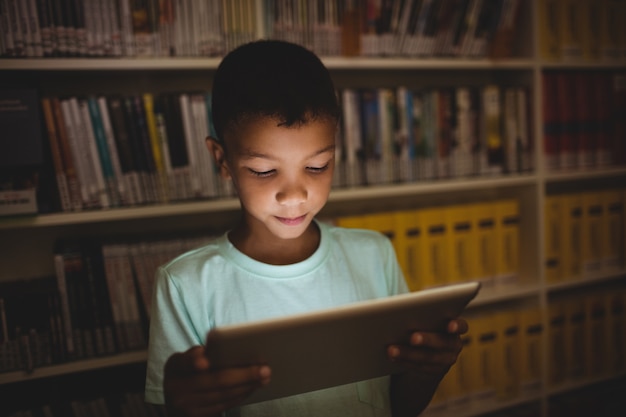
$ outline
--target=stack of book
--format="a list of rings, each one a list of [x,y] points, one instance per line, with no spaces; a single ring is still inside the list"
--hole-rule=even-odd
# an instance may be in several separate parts
[[[513,285],[520,283],[519,268],[520,244],[520,213],[519,202],[514,199],[503,199],[488,202],[429,207],[410,210],[370,213],[372,214],[344,216],[334,219],[334,223],[343,227],[363,228],[379,231],[390,238],[410,290],[415,291],[425,288],[466,281],[481,281],[484,288]]]
[[[81,56],[221,56],[238,45],[260,38],[282,39],[302,44],[321,55],[482,57],[489,56],[511,56],[513,49],[511,42],[523,0],[419,0],[372,2],[345,0],[316,0],[304,2],[295,0],[250,0],[234,2],[215,0],[176,1],[172,0],[119,1],[93,0],[6,0],[0,3],[0,27],[4,36],[0,40],[0,56],[15,57]]]

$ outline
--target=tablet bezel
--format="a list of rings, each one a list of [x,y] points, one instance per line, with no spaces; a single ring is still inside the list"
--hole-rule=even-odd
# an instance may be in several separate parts
[[[386,348],[389,344],[406,343],[412,331],[445,331],[445,327],[450,320],[459,316],[479,291],[480,282],[468,282],[437,287],[411,293],[352,303],[334,308],[270,319],[217,327],[211,330],[207,336],[206,351],[211,364],[217,369],[268,363],[272,370],[272,380],[268,385],[260,388],[247,398],[245,404],[274,399],[391,374],[401,371],[400,367],[387,359]]]

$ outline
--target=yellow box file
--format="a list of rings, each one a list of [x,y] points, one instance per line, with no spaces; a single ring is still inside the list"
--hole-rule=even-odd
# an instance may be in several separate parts
[[[496,394],[496,383],[498,375],[497,368],[498,364],[497,359],[498,357],[497,350],[499,346],[498,339],[498,330],[495,318],[492,314],[483,314],[471,317],[470,326],[470,335],[475,338],[474,357],[476,363],[472,370],[476,372],[472,377],[473,386],[472,399],[480,402],[493,400]]]
[[[560,47],[562,61],[573,61],[580,60],[583,56],[583,46],[582,15],[583,9],[581,0],[559,0],[560,4],[559,13]]]
[[[496,285],[501,284],[509,284],[517,282],[519,270],[519,237],[520,219],[519,202],[514,199],[508,199],[506,200],[500,200],[495,203],[496,216]]]
[[[605,298],[607,317],[608,354],[607,357],[607,367],[614,375],[626,371],[626,290],[616,291],[611,290],[606,293]]]
[[[472,379],[472,375],[477,373],[471,369],[476,363],[476,359],[474,358],[475,340],[469,332],[461,337],[463,347],[458,357],[455,366],[455,371],[451,380],[451,384],[450,393],[448,401],[451,407],[457,407],[469,401],[472,391],[474,387]]]
[[[583,205],[582,236],[583,248],[582,253],[583,273],[587,275],[600,272],[602,265],[602,255],[604,251],[603,247],[605,240],[603,236],[604,232],[603,217],[603,207],[602,194],[599,192],[582,192]]]
[[[526,307],[520,310],[520,345],[521,349],[520,360],[520,387],[522,394],[527,395],[535,394],[540,391],[541,387],[543,359],[543,347],[542,343],[543,331],[543,326],[541,310],[537,305],[533,307]]]
[[[496,320],[498,328],[498,347],[496,353],[498,358],[497,365],[497,374],[496,393],[498,398],[504,400],[509,400],[519,396],[520,380],[520,376],[521,372],[520,367],[521,348],[520,341],[520,319],[518,310],[503,310],[496,313]]]
[[[566,340],[564,353],[566,358],[566,376],[572,379],[582,378],[586,373],[587,365],[586,361],[587,357],[586,348],[586,343],[588,336],[586,332],[586,312],[584,298],[578,296],[568,299],[565,303],[566,324],[565,325],[565,336]]]
[[[563,301],[555,301],[550,302],[548,309],[548,327],[547,331],[548,341],[548,385],[555,386],[561,383],[565,380],[566,372],[566,351],[567,347],[566,328],[566,322],[567,318],[566,309]]]
[[[447,265],[447,280],[450,282],[459,282],[468,281],[476,277],[473,259],[475,259],[474,250],[476,246],[474,240],[475,236],[473,230],[472,214],[467,205],[454,205],[444,208],[446,222],[447,238],[447,248],[446,252],[448,256]]]
[[[474,232],[476,245],[474,263],[474,269],[476,272],[476,279],[482,282],[484,289],[493,286],[495,277],[496,267],[496,230],[495,207],[494,203],[487,202],[485,203],[476,203],[470,205],[470,210],[472,214]]]
[[[596,0],[578,0],[576,3],[581,10],[580,14],[581,18],[580,25],[580,29],[582,44],[583,59],[586,61],[595,61],[599,59],[600,53],[600,11]]]
[[[337,227],[354,228],[359,228],[363,229],[367,228],[365,215],[351,215],[347,216],[342,216],[335,218],[334,223]]]
[[[605,190],[602,195],[603,203],[603,209],[604,231],[603,236],[605,240],[603,259],[603,269],[608,270],[618,270],[622,268],[624,264],[624,206],[622,191],[618,189]]]
[[[557,60],[561,58],[560,41],[560,32],[559,27],[560,21],[559,17],[560,11],[560,7],[559,0],[544,0],[536,2],[539,31],[539,46],[541,55],[544,59],[553,60]]]
[[[419,260],[421,237],[422,233],[417,211],[415,210],[402,210],[394,213],[396,249],[398,261],[402,269],[408,286],[411,291],[416,291],[423,288],[422,278],[419,268],[420,264]]]
[[[555,283],[561,280],[562,276],[561,267],[561,249],[563,220],[561,208],[563,204],[563,200],[561,196],[557,195],[553,195],[545,197],[544,210],[544,246],[545,250],[544,263],[545,276],[548,283]]]
[[[419,258],[419,262],[421,263],[420,274],[424,287],[440,286],[447,283],[447,262],[448,256],[446,252],[446,235],[447,233],[445,221],[444,210],[440,207],[432,207],[418,210],[419,219],[421,226],[423,240],[420,246],[421,252]]]
[[[377,231],[389,238],[395,250],[397,250],[396,243],[396,236],[395,217],[392,211],[383,211],[381,212],[371,213],[364,216],[365,226],[366,229]]]
[[[607,359],[609,355],[609,336],[607,333],[607,326],[608,320],[604,292],[594,291],[585,295],[584,299],[585,315],[586,319],[585,326],[586,326],[585,351],[586,355],[585,362],[587,366],[585,376],[590,377],[597,377],[602,375],[606,372],[608,363]]]
[[[583,213],[583,203],[582,196],[578,193],[573,194],[567,194],[562,196],[561,213],[561,217],[563,225],[561,229],[561,275],[563,280],[574,280],[580,278],[582,274],[582,235]]]

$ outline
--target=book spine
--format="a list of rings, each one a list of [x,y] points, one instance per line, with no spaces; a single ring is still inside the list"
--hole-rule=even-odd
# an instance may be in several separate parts
[[[86,142],[82,144],[85,148],[85,154],[88,158],[86,166],[91,172],[92,181],[95,186],[95,192],[94,199],[97,206],[104,208],[109,208],[111,204],[107,188],[105,177],[105,171],[101,162],[101,157],[99,154],[99,142],[95,134],[95,127],[91,117],[87,99],[77,99],[76,103],[78,107],[80,121],[79,141]]]
[[[119,205],[123,206],[130,205],[131,203],[123,173],[115,139],[115,135],[111,121],[106,97],[102,96],[97,98],[97,104],[101,117],[103,130],[104,130],[106,144],[110,158],[115,195],[119,201]]]
[[[154,98],[152,94],[148,93],[144,93],[142,96],[151,151],[155,167],[155,178],[157,185],[158,197],[158,201],[162,202],[166,202],[168,198],[167,176],[165,166],[159,135],[154,108]]]
[[[42,98],[41,103],[49,140],[52,157],[55,170],[55,174],[61,207],[63,211],[72,211],[72,201],[71,199],[64,167],[60,144],[50,100],[49,98]]]
[[[96,97],[89,97],[87,100],[87,108],[93,132],[94,140],[97,150],[98,160],[100,163],[102,175],[106,192],[105,195],[110,206],[115,206],[119,205],[119,199],[116,191],[115,182],[115,178],[113,170],[111,154],[110,154],[102,117]]]

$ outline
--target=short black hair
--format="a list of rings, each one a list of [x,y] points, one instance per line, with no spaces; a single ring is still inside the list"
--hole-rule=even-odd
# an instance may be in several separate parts
[[[335,122],[339,120],[340,110],[334,85],[328,70],[313,52],[297,44],[275,40],[259,40],[239,46],[226,55],[218,67],[213,80],[212,95],[212,117],[217,140],[224,141],[224,132],[257,117],[270,117],[276,119],[279,125],[288,127],[301,125],[317,119],[327,118]]]

